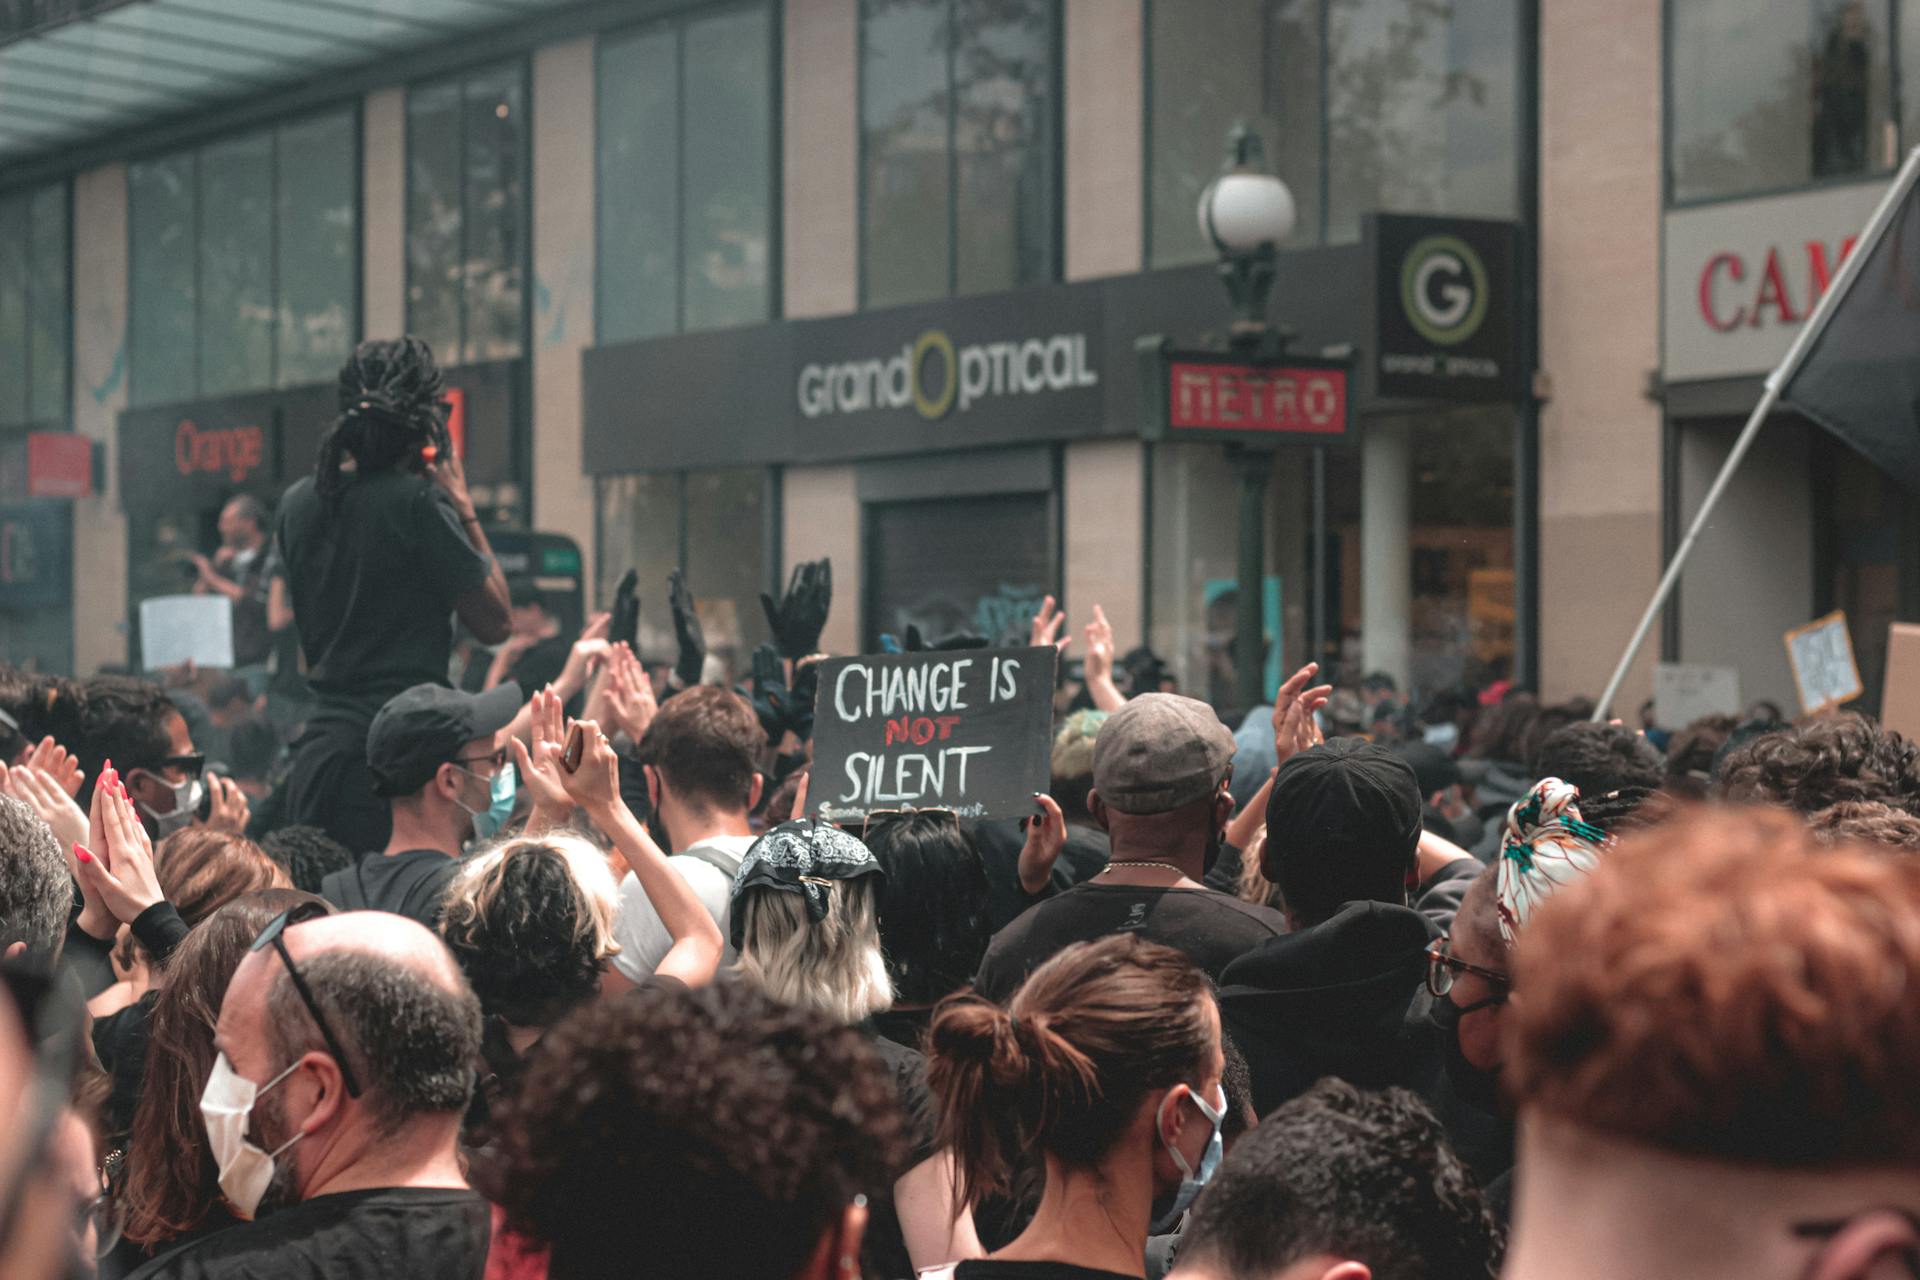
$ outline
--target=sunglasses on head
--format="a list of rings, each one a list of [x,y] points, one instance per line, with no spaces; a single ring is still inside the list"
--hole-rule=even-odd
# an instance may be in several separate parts
[[[300,998],[320,1032],[328,1049],[338,1064],[349,1096],[359,1098],[361,1091],[346,1054],[322,1013],[307,983],[290,954],[283,939],[284,930],[290,927],[331,913],[323,902],[306,902],[290,908],[269,922],[249,947],[255,952],[271,947],[277,952]]]

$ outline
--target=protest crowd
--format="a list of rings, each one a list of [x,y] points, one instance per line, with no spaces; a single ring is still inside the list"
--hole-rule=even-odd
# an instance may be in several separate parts
[[[714,678],[689,582],[636,583],[571,636],[495,560],[445,433],[441,378],[423,342],[365,341],[340,373],[339,415],[313,467],[271,510],[236,504],[202,581],[257,610],[262,635],[295,629],[308,698],[298,727],[264,725],[245,681],[198,671],[78,679],[0,672],[0,1220],[0,1277],[852,1280],[1369,1280],[1891,1280],[1920,1273],[1920,747],[1850,712],[1786,721],[1773,706],[1673,727],[1605,720],[1501,681],[1407,700],[1388,678],[1303,666],[1237,727],[1120,648],[1097,604],[1073,624],[1049,597],[1019,650],[970,635],[889,637],[887,655],[822,655],[832,565],[805,563],[765,609],[773,640],[736,679]],[[960,747],[966,679],[1029,713],[1021,740]],[[1028,746],[1040,772],[1014,805],[970,801]],[[634,613],[670,610],[677,653],[636,653]],[[244,787],[209,760],[212,741],[273,762]],[[857,656],[869,690],[855,700],[832,677]],[[903,804],[886,789],[911,774],[932,793]],[[845,745],[857,717],[872,761],[854,765]]]

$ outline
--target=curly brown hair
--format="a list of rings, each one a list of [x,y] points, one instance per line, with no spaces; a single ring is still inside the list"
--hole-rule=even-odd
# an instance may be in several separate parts
[[[515,1227],[551,1245],[551,1280],[596,1280],[600,1277],[713,1275],[738,1280],[789,1280],[854,1196],[885,1193],[908,1155],[894,1078],[861,1033],[819,1014],[779,1004],[747,983],[726,983],[696,991],[657,980],[620,1000],[594,1002],[570,1014],[539,1042],[504,1140],[501,1201]]]
[[[1777,803],[1806,815],[1846,800],[1879,800],[1909,812],[1920,813],[1920,749],[1897,732],[1884,731],[1863,716],[1851,713],[1817,718],[1801,725],[1758,737],[1728,753],[1723,761],[1718,790],[1723,798],[1737,801]]]
[[[1520,1103],[1606,1133],[1683,1153],[1791,1169],[1920,1163],[1920,1000],[1920,860],[1887,857],[1858,846],[1822,847],[1794,816],[1766,809],[1695,810],[1658,829],[1622,839],[1590,877],[1553,898],[1529,923],[1513,955],[1516,997],[1505,1020],[1505,1076]]]
[[[1909,852],[1920,852],[1920,817],[1879,801],[1856,800],[1837,803],[1807,816],[1808,827],[1816,839],[1829,844],[1860,843]]]

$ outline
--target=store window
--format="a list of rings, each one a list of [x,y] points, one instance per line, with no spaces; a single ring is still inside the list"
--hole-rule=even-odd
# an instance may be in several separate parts
[[[69,324],[69,199],[65,183],[0,199],[0,427],[63,425],[69,418],[70,329]]]
[[[865,509],[869,608],[866,617],[865,652],[878,652],[880,632],[902,638],[911,625],[930,642],[961,632],[981,636],[994,645],[1025,645],[1031,620],[1055,585],[1050,531],[1052,503],[1049,493],[1033,492],[870,503]]]
[[[412,88],[407,99],[407,321],[409,331],[428,341],[443,366],[516,358],[524,352],[524,279],[528,244],[527,177],[528,155],[525,66],[515,62]]]
[[[1820,181],[1870,175],[1890,169],[1898,152],[1891,71],[1892,0],[1690,0],[1668,6],[1669,52],[1667,72],[1671,116],[1668,165],[1672,201],[1683,202],[1802,187]],[[1903,15],[1902,36],[1920,29],[1909,12]],[[1902,57],[1911,64],[1915,55],[1903,40]],[[1902,10],[1920,8],[1913,0],[1903,0]]]
[[[695,598],[708,649],[728,681],[749,672],[752,649],[770,640],[759,598],[770,580],[766,534],[769,473],[759,467],[603,476],[596,482],[599,513],[598,600],[611,602],[620,578],[630,567],[638,572],[642,605],[639,636],[642,655],[649,665],[673,663],[678,648],[666,592],[669,572],[680,567]]]
[[[1288,183],[1299,213],[1293,244],[1357,240],[1363,214],[1375,210],[1510,218],[1518,215],[1520,159],[1519,4],[1514,0],[1435,3],[1431,0],[1150,0],[1147,153],[1149,265],[1160,266],[1211,260],[1214,255],[1196,225],[1199,195],[1221,168],[1227,129],[1243,121],[1262,135],[1268,166]]]
[[[965,293],[1001,290],[1057,278],[1058,103],[1055,77],[1058,23],[1057,0],[861,0],[862,290],[865,306],[885,306]]]
[[[1226,134],[1235,124],[1245,123],[1262,136],[1269,167],[1286,182],[1295,199],[1298,222],[1292,243],[1309,244],[1320,239],[1323,132],[1321,0],[1150,0],[1149,174],[1148,263],[1155,267],[1213,260],[1215,252],[1198,227],[1197,208],[1203,190],[1221,170]],[[1222,39],[1222,32],[1236,33],[1239,38]]]
[[[320,382],[331,378],[349,353],[357,331],[359,279],[358,114],[345,111],[290,122],[129,166],[130,274],[130,401],[137,406]]]
[[[1410,489],[1410,606],[1406,617],[1374,621],[1363,616],[1362,448],[1328,449],[1326,457],[1325,617],[1315,620],[1312,453],[1305,448],[1277,451],[1266,501],[1265,667],[1269,691],[1287,673],[1309,659],[1319,660],[1343,684],[1354,685],[1365,672],[1364,628],[1383,625],[1406,630],[1410,669],[1403,674],[1417,696],[1483,679],[1515,652],[1512,410],[1490,407],[1444,411],[1415,419],[1371,418],[1357,425],[1358,432],[1397,431],[1407,435],[1403,481]],[[1238,583],[1238,503],[1220,498],[1237,490],[1238,478],[1221,446],[1157,444],[1152,453],[1151,646],[1171,667],[1181,689],[1227,710],[1236,705],[1234,652]]]
[[[606,343],[768,320],[772,310],[772,211],[775,193],[773,19],[767,6],[755,5],[657,25],[599,42],[596,100],[598,341]]]

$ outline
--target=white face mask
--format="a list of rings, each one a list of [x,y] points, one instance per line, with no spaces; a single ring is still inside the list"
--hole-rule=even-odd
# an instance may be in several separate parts
[[[297,1132],[271,1154],[246,1139],[252,1109],[259,1096],[276,1086],[299,1066],[297,1061],[260,1087],[236,1073],[223,1051],[218,1054],[200,1101],[200,1109],[218,1171],[218,1185],[238,1219],[252,1220],[273,1175],[275,1159],[304,1136]]]
[[[198,776],[176,784],[159,775],[150,772],[146,775],[173,793],[175,807],[168,813],[157,813],[143,801],[139,802],[139,809],[153,822],[156,835],[161,838],[186,827],[194,820],[199,806],[205,796],[204,782]]]

